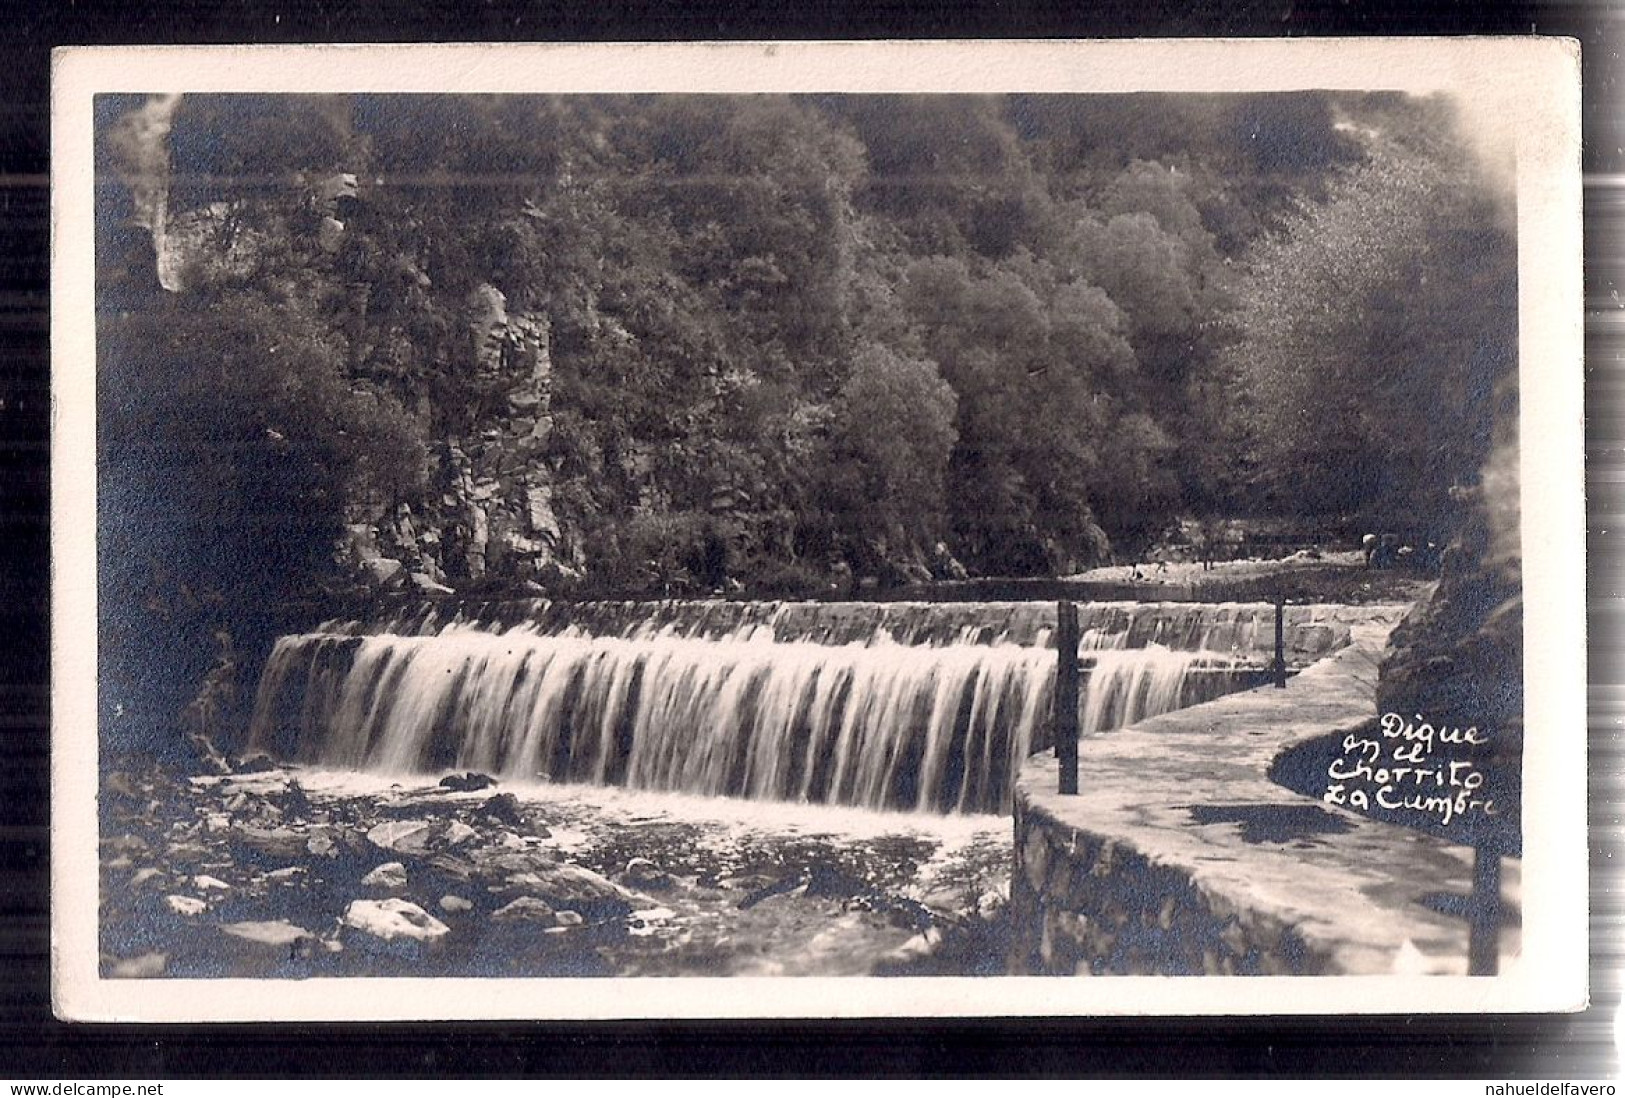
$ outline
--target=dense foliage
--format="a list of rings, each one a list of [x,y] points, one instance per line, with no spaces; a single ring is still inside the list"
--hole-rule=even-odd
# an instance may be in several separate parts
[[[318,577],[357,500],[432,506],[446,488],[442,441],[490,432],[506,398],[479,367],[469,303],[494,287],[510,313],[540,317],[548,330],[550,423],[543,450],[552,502],[591,589],[826,590],[830,577],[1059,573],[1142,551],[1181,517],[1261,513],[1343,520],[1444,536],[1451,486],[1471,477],[1487,447],[1490,385],[1512,367],[1516,313],[1513,239],[1443,103],[1394,95],[1308,94],[1246,96],[649,96],[645,97],[187,96],[156,129],[136,96],[100,99],[99,316],[105,582],[141,587],[157,568],[182,571],[191,591],[272,603]],[[161,287],[152,269],[155,193],[171,226],[192,219]],[[356,177],[337,217],[311,197],[336,172]]]

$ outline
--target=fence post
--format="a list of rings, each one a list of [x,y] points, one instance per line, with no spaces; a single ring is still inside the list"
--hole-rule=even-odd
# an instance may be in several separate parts
[[[1500,908],[1500,853],[1494,849],[1475,845],[1472,889],[1469,899],[1469,975],[1495,975],[1498,967]]]
[[[1071,601],[1061,600],[1057,607],[1056,647],[1058,660],[1054,706],[1054,731],[1059,773],[1059,792],[1064,795],[1075,795],[1078,791],[1078,748],[1079,730],[1078,719],[1079,673],[1078,659],[1079,627],[1076,607]]]
[[[1275,686],[1284,689],[1287,683],[1286,664],[1284,652],[1284,596],[1277,594],[1274,603],[1274,624],[1275,628],[1273,673]]]

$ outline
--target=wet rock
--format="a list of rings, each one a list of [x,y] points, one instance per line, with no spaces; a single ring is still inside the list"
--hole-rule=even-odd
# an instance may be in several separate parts
[[[272,801],[263,802],[265,807],[279,816],[284,814],[303,815],[309,812],[312,808],[308,795],[301,784],[296,780],[289,780],[282,788],[273,792],[270,796],[281,802],[280,806]]]
[[[497,784],[495,779],[485,774],[474,772],[469,772],[461,775],[447,775],[440,780],[439,786],[456,792],[468,792],[487,788]]]
[[[792,892],[808,883],[808,875],[804,872],[796,872],[774,880],[767,884],[754,890],[737,904],[739,910],[747,910],[773,897]]]
[[[431,856],[427,860],[428,865],[457,880],[466,882],[472,880],[474,873],[474,867],[460,857],[452,854],[442,853]]]
[[[522,825],[524,821],[517,798],[513,793],[500,793],[489,798],[482,804],[482,811],[484,815],[498,822],[514,825]]]
[[[308,953],[315,946],[315,936],[305,929],[284,920],[274,921],[246,921],[222,925],[220,929],[224,933],[235,938],[280,950],[291,950],[298,947],[300,952]]]
[[[388,894],[397,894],[405,890],[408,882],[405,866],[399,862],[389,862],[379,865],[362,877],[361,884],[372,891]]]
[[[390,821],[376,825],[367,832],[368,841],[382,849],[417,855],[426,854],[432,840],[432,822],[421,820]]]
[[[961,890],[952,888],[946,888],[934,891],[923,896],[920,901],[923,906],[935,912],[952,914],[958,912],[965,907],[966,898]]]
[[[933,926],[916,935],[878,959],[873,968],[874,975],[894,975],[907,973],[931,958],[942,945],[943,937],[941,931]]]
[[[635,888],[662,890],[672,888],[672,877],[648,858],[638,857],[632,859],[627,865],[621,877],[627,884]]]
[[[137,871],[130,879],[129,887],[138,888],[150,881],[161,879],[163,875],[162,871],[154,867],[146,867]]]
[[[514,891],[542,887],[545,883],[544,879],[540,874],[526,870],[509,874],[504,880],[503,885],[491,887],[490,891]]]
[[[311,855],[332,857],[336,855],[336,844],[333,838],[325,833],[316,833],[311,836],[305,846]]]
[[[479,832],[459,820],[439,821],[417,820],[401,820],[378,824],[367,832],[367,840],[376,847],[416,857],[424,857],[471,842],[479,837]]]
[[[472,910],[475,906],[471,901],[455,895],[449,894],[440,898],[438,905],[441,910],[450,913],[458,913]]]
[[[438,582],[426,573],[422,572],[412,572],[409,577],[414,588],[422,594],[434,596],[442,596],[455,594],[455,589]]]
[[[557,921],[555,909],[544,901],[532,896],[521,896],[491,914],[491,919],[507,922],[524,922],[548,927],[556,925]]]
[[[563,909],[555,912],[556,925],[560,927],[571,927],[583,925],[585,921],[583,914],[571,909]]]
[[[387,585],[401,580],[404,575],[404,566],[400,561],[389,558],[375,558],[365,562],[363,568],[372,582],[382,585]]]
[[[234,772],[240,774],[255,774],[264,773],[280,769],[276,760],[266,753],[261,751],[256,751],[238,757],[234,765]]]
[[[380,900],[356,900],[349,905],[342,919],[343,925],[387,941],[397,939],[424,941],[435,939],[449,933],[450,928],[415,904],[398,898]]]
[[[478,838],[479,834],[475,829],[458,820],[452,820],[446,826],[444,832],[440,837],[445,846],[450,847],[460,846]]]
[[[615,918],[624,916],[637,908],[656,906],[651,899],[629,890],[590,870],[579,866],[563,864],[550,867],[540,875],[543,881],[536,887],[538,895],[556,908],[569,908],[595,918]]]
[[[279,884],[292,884],[301,876],[308,872],[303,866],[289,866],[266,873],[267,880]]]
[[[740,891],[754,893],[776,884],[781,878],[760,873],[748,873],[737,875],[727,875],[719,877],[716,882],[716,887],[730,891]]]
[[[165,897],[165,902],[170,910],[185,917],[195,917],[206,911],[208,906],[205,901],[194,897],[176,894],[170,894]]]
[[[260,853],[282,859],[296,858],[307,852],[320,853],[308,845],[315,841],[292,829],[284,827],[264,829],[245,824],[234,824],[229,829],[231,839]]]
[[[163,975],[167,966],[167,955],[160,952],[149,952],[135,957],[117,960],[109,968],[109,976],[116,978],[155,978]]]

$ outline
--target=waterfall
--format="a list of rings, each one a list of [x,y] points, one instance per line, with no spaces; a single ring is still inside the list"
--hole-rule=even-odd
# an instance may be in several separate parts
[[[474,769],[511,780],[568,781],[720,795],[933,811],[992,811],[1006,807],[1011,773],[1024,757],[1047,742],[1054,685],[1053,607],[1042,604],[923,605],[717,603],[530,605],[468,612],[443,622],[429,616],[396,619],[375,632],[357,623],[332,623],[313,633],[279,638],[262,676],[250,737],[252,746],[301,763],[402,774]],[[1234,618],[1154,631],[1121,603],[1084,607],[1082,730],[1096,734],[1233,689],[1239,642]]]

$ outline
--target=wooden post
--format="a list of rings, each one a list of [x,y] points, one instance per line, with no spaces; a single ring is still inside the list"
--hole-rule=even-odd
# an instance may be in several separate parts
[[[1287,682],[1286,665],[1284,653],[1284,597],[1277,594],[1274,604],[1274,617],[1275,635],[1273,671],[1276,688],[1285,688]]]
[[[1500,853],[1477,845],[1474,849],[1473,883],[1469,901],[1469,975],[1495,975],[1498,968],[1498,947],[1500,916]]]
[[[1054,732],[1059,771],[1059,792],[1064,795],[1075,795],[1078,791],[1078,728],[1079,668],[1078,661],[1079,627],[1076,607],[1069,601],[1063,600],[1058,603],[1056,645],[1058,661],[1054,705]]]

